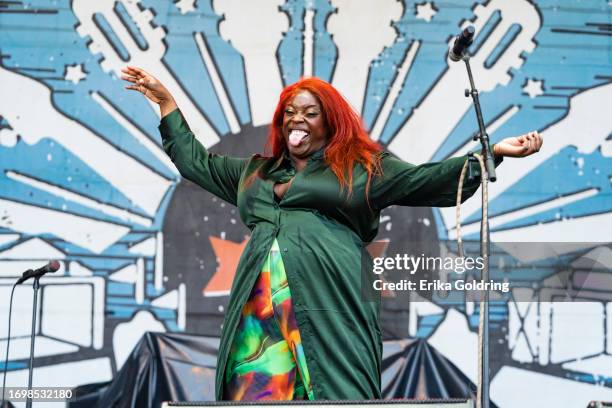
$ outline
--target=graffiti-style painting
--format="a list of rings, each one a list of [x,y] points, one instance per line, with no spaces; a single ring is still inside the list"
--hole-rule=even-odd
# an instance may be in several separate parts
[[[471,61],[491,142],[537,129],[546,140],[541,153],[522,160],[505,159],[489,191],[491,239],[500,242],[583,242],[577,264],[591,260],[611,265],[612,249],[604,244],[612,240],[612,42],[612,3],[604,0],[403,0],[20,0],[0,2],[0,356],[6,352],[9,298],[12,285],[22,272],[57,258],[60,270],[41,279],[33,385],[72,387],[112,380],[144,332],[185,332],[219,337],[235,267],[249,236],[235,208],[182,179],[160,145],[158,109],[139,94],[125,90],[120,71],[126,64],[141,67],[159,78],[170,90],[199,142],[213,151],[242,157],[261,152],[280,90],[303,76],[317,76],[335,85],[362,117],[371,136],[400,159],[417,164],[465,154],[478,148],[472,100],[463,95],[468,84],[464,64],[450,62],[446,54],[454,36],[468,24],[477,28]],[[591,400],[612,400],[612,284],[580,302],[555,303],[545,282],[520,301],[513,299],[491,305],[492,376],[490,397],[499,407],[584,406]],[[472,381],[476,382],[478,306],[467,301],[457,307],[441,300],[413,302],[388,296],[382,318],[387,350],[392,350],[400,339],[424,339]],[[456,240],[455,208],[392,208],[381,214],[378,256],[405,249],[403,242],[429,242],[445,250]],[[15,290],[7,386],[26,386],[33,291],[28,283]],[[463,239],[478,240],[480,228],[480,193],[462,205]],[[508,263],[523,261],[520,254],[507,249]],[[546,276],[534,270],[526,280],[541,283]],[[603,270],[600,282],[610,282],[612,272]],[[552,255],[543,253],[540,260],[543,268]]]

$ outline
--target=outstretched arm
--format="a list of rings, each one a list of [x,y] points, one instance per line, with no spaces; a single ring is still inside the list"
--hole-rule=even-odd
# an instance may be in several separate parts
[[[124,74],[121,78],[131,83],[126,89],[138,91],[153,102],[158,104],[162,118],[159,127],[162,138],[163,148],[177,167],[182,176],[194,182],[213,194],[236,206],[238,186],[241,174],[248,159],[237,158],[209,153],[205,147],[195,138],[169,91],[154,77],[142,69],[130,66],[122,70]]]
[[[455,206],[459,176],[467,156],[452,158],[440,162],[423,164],[416,166],[402,161],[385,154],[382,159],[382,165],[383,175],[374,179],[371,190],[371,200],[376,208],[382,209],[391,205],[422,206],[444,207]],[[537,132],[531,132],[525,135],[505,139],[493,146],[496,167],[502,162],[504,156],[511,157],[523,157],[528,156],[540,150],[543,140]],[[462,202],[475,193],[480,184],[481,169],[477,162],[470,162],[471,173],[474,177],[464,182],[462,193]]]

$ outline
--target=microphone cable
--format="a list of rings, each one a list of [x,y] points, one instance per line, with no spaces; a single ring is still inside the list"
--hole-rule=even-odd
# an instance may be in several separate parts
[[[464,257],[464,251],[463,242],[461,234],[461,215],[462,191],[466,175],[470,166],[471,157],[468,157],[463,166],[460,175],[458,184],[456,204],[456,228],[455,226],[456,232],[458,248],[458,254],[460,257]],[[488,219],[488,179],[486,176],[486,168],[484,160],[480,154],[474,152],[473,157],[479,162],[481,173],[482,195],[482,222],[486,230],[486,223]],[[485,242],[488,241],[488,230],[484,231],[480,233],[486,233],[485,238]]]
[[[481,174],[482,196],[481,242],[482,244],[481,248],[487,246],[489,241],[488,218],[488,181],[484,159],[479,153],[472,154],[477,160],[480,166]],[[481,404],[483,389],[483,373],[484,357],[483,353],[484,333],[484,315],[483,311],[485,307],[484,295],[480,302],[480,311],[478,331],[478,372],[476,396],[477,400],[476,407],[480,408]],[[469,157],[465,162],[461,171],[458,186],[456,206],[456,230],[459,256],[464,257],[463,241],[461,235],[461,223],[460,215],[462,190],[468,168],[471,166]],[[488,268],[488,258],[487,260],[487,270]]]
[[[9,304],[8,323],[8,333],[6,351],[6,355],[4,364],[4,368],[2,390],[2,399],[0,402],[3,403],[5,402],[6,380],[8,364],[9,351],[11,334],[11,322],[12,306],[14,291],[18,283],[15,283],[12,288],[10,298]]]

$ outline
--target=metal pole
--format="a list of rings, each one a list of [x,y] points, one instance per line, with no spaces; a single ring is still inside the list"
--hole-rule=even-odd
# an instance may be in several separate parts
[[[496,173],[491,149],[489,143],[489,137],[486,131],[479,100],[479,93],[475,86],[469,62],[469,55],[465,54],[463,60],[465,63],[471,88],[470,90],[465,90],[465,97],[472,96],[474,106],[476,113],[479,129],[479,135],[474,138],[474,140],[480,139],[482,145],[483,153],[487,170],[489,181],[494,182],[496,181]]]
[[[472,97],[479,128],[479,132],[477,137],[480,141],[482,146],[482,153],[485,163],[486,173],[483,178],[483,204],[481,227],[481,240],[480,251],[484,262],[481,278],[484,282],[488,282],[489,278],[489,262],[490,246],[489,225],[487,213],[488,203],[484,202],[488,197],[484,196],[484,188],[485,178],[492,182],[496,181],[496,175],[493,157],[481,110],[478,90],[476,89],[469,62],[470,56],[466,53],[462,58],[465,63],[471,88],[465,90],[465,97]],[[489,369],[489,291],[484,289],[482,306],[480,310],[483,322],[481,335],[482,341],[480,353],[481,357],[478,362],[481,382],[480,387],[480,397],[478,403],[479,408],[489,408],[490,404],[489,391],[490,386]]]
[[[37,298],[39,286],[39,281],[40,277],[34,277],[33,288],[34,292],[33,301],[32,323],[31,336],[30,356],[29,361],[28,393],[28,397],[26,401],[26,408],[32,408],[32,398],[30,398],[32,388],[33,370],[34,350],[35,344],[36,326],[37,304]]]

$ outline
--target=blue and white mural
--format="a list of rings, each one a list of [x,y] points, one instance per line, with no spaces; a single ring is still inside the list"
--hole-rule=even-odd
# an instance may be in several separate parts
[[[478,148],[472,137],[477,128],[470,99],[464,97],[467,78],[463,64],[448,62],[446,53],[454,35],[467,23],[477,27],[472,64],[491,141],[538,129],[546,140],[541,153],[522,160],[506,159],[489,191],[492,240],[502,242],[582,242],[592,259],[612,260],[612,250],[602,244],[612,240],[612,63],[612,3],[605,0],[454,0],[442,1],[383,0],[71,0],[0,1],[0,356],[4,356],[7,341],[8,301],[12,284],[23,271],[53,258],[62,261],[60,272],[42,279],[34,385],[71,386],[111,380],[145,331],[184,331],[218,336],[234,265],[247,237],[234,209],[182,180],[160,146],[158,111],[139,94],[126,91],[119,75],[125,65],[139,66],[152,73],[169,88],[200,142],[216,151],[245,156],[261,150],[280,90],[302,76],[318,76],[334,84],[361,114],[372,136],[399,158],[414,163],[445,159]],[[597,297],[590,302],[552,303],[541,293],[534,293],[533,302],[511,302],[491,309],[495,342],[491,397],[499,407],[585,406],[589,400],[612,399],[612,302]],[[387,337],[424,338],[475,382],[478,308],[471,304],[456,308],[430,302],[405,304],[408,318],[388,326],[400,331]],[[381,217],[381,238],[399,242],[412,230],[410,239],[443,243],[456,238],[454,208],[444,209],[391,209]],[[32,289],[24,284],[16,291],[7,386],[25,386],[27,379]],[[462,206],[464,238],[478,239],[481,199],[475,196]]]

